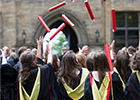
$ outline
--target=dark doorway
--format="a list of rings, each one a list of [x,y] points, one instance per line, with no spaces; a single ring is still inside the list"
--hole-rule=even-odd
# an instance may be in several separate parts
[[[66,25],[66,27],[62,30],[68,40],[68,44],[69,50],[73,50],[75,53],[78,52],[78,45],[77,47],[78,42],[77,37],[74,31],[69,24],[65,23]],[[49,27],[50,29],[54,28],[58,28],[63,22],[64,24],[64,21],[60,20],[54,23],[50,26]],[[46,32],[47,34],[47,31]],[[45,34],[44,33],[44,35],[45,35]]]

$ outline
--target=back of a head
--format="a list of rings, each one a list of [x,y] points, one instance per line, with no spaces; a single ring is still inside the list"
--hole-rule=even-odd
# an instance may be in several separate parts
[[[36,55],[37,55],[37,49],[35,48],[34,47],[31,51]]]
[[[134,56],[133,56],[131,60],[130,65],[133,70],[138,70],[140,73],[140,51],[137,51]]]
[[[11,52],[15,52],[15,48],[11,48],[11,50],[10,48]]]
[[[79,64],[80,62],[80,66],[85,68],[86,66],[86,60],[85,56],[81,53],[80,54],[76,54],[76,59],[77,57]]]
[[[62,66],[71,66],[71,68],[74,67],[78,66],[77,57],[76,59],[76,55],[71,49],[69,52],[68,50],[64,56],[63,55],[62,62]]]
[[[37,67],[36,62],[35,63],[36,59],[36,58],[35,54],[29,51],[26,51],[22,53],[20,57],[20,61],[22,65],[20,71],[21,83],[22,85],[26,84],[26,80],[29,78],[30,74],[30,70]]]
[[[87,57],[86,62],[86,67],[89,71],[93,71],[93,60],[95,52],[93,50],[92,53],[91,51]]]
[[[131,57],[127,54],[129,53],[123,50],[119,50],[116,56],[116,60],[115,64],[114,64],[116,68],[120,71],[123,78],[123,80],[126,84],[126,82],[129,77],[131,73],[131,70],[129,66],[130,60],[129,58]]]
[[[67,51],[67,49],[68,48],[64,47],[63,46],[62,51]]]
[[[119,50],[116,56],[116,61],[115,68],[116,66],[119,70],[120,69],[125,66],[129,67],[128,66],[129,62],[129,58],[130,58],[128,54],[129,53],[123,50]]]
[[[120,50],[123,50],[127,52],[128,51],[126,47],[124,47]]]
[[[32,51],[33,52],[37,51],[37,49],[35,48],[33,48]]]
[[[60,69],[60,72],[58,76],[58,80],[62,81],[62,79],[63,77],[68,86],[70,86],[72,89],[74,85],[75,87],[75,81],[77,83],[79,80],[78,74],[77,76],[76,73],[77,69],[80,69],[80,67],[76,57],[76,55],[71,49],[69,52],[68,50],[64,56],[63,55],[62,61],[62,65]]]
[[[36,59],[35,54],[29,51],[25,51],[21,54],[20,59],[20,60],[22,64],[27,64],[25,65],[30,64]]]
[[[98,87],[100,87],[103,80],[106,74],[106,71],[107,73],[110,69],[109,70],[109,65],[107,59],[107,58],[104,52],[100,51],[99,51],[94,54],[93,63],[93,69],[94,71],[98,71],[99,83]]]
[[[11,60],[14,60],[15,56],[16,58],[16,53],[14,52],[13,51],[10,55]]]
[[[21,54],[28,49],[26,46],[23,46],[19,48],[18,51],[18,56],[20,57]]]
[[[103,72],[108,71],[109,71],[109,65],[107,59],[107,58],[104,52],[100,51],[99,51],[94,54],[93,63],[93,68],[94,66],[93,70],[96,71],[100,71],[98,70],[103,71],[105,71]]]
[[[128,48],[128,52],[131,52],[129,53],[133,52],[132,53],[137,51],[135,49],[133,46],[129,46]]]

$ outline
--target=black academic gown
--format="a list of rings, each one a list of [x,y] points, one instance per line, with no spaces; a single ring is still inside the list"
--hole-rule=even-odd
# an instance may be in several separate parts
[[[126,100],[140,100],[140,84],[136,75],[136,71],[135,73],[132,73],[129,78],[126,84],[125,94]]]
[[[114,100],[125,100],[125,94],[123,90],[122,84],[117,73],[115,71],[112,75],[112,79],[113,91]],[[90,79],[89,75],[88,75],[85,82],[84,91],[84,100],[93,100],[92,91],[92,89],[90,83]],[[112,100],[112,97],[111,92],[112,92],[111,90],[109,100]],[[99,83],[96,81],[95,80],[97,87]],[[92,77],[93,77],[93,76],[91,73]]]
[[[65,89],[65,88],[61,82],[58,83],[60,94],[61,97],[63,97],[59,100],[73,100],[73,99],[69,97]],[[84,100],[83,97],[78,100]]]
[[[69,97],[65,88],[62,82],[58,82],[58,85],[61,98],[62,96],[61,100],[73,100],[73,99]],[[80,70],[78,71],[80,71],[79,75],[78,75],[81,80],[82,72],[82,68],[80,68]],[[83,97],[79,99],[79,100],[83,100]],[[75,84],[75,89],[77,85],[78,87],[78,83],[76,86]],[[79,81],[79,83],[80,83],[80,82]]]
[[[18,73],[14,68],[9,65],[11,64],[6,63],[8,64],[4,64],[0,67],[1,73],[1,93],[4,98],[4,100],[16,100],[16,93],[15,89],[17,77]]]
[[[48,64],[44,65],[46,66],[40,67],[41,74],[40,78],[41,76],[40,84],[40,88],[39,95],[37,100],[51,100],[50,98],[52,98],[52,100],[57,100],[61,100],[58,89],[58,87],[57,83],[56,78],[53,71],[52,66],[49,62]],[[38,69],[39,68],[34,68],[36,69],[32,69],[30,72],[30,75],[28,80],[26,81],[26,85],[24,85],[24,88],[28,94],[29,95],[31,95],[31,93],[33,86],[34,83],[37,75]],[[19,98],[19,93],[18,96]]]

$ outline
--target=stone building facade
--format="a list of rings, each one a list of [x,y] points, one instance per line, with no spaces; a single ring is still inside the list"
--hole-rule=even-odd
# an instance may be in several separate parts
[[[128,46],[132,43],[128,43],[129,37],[129,30],[131,31],[132,35],[130,35],[130,36],[132,40],[134,36],[135,44],[136,45],[138,45],[138,38],[140,30],[140,0],[105,0],[107,1],[99,0],[88,0],[95,17],[96,21],[95,22],[91,21],[91,20],[86,7],[84,3],[84,0],[78,0],[74,3],[69,0],[65,0],[68,4],[53,11],[49,12],[49,8],[61,2],[63,2],[63,0],[0,0],[0,49],[4,46],[15,47],[17,48],[23,45],[27,45],[32,47],[36,47],[36,43],[35,39],[39,37],[41,35],[45,35],[47,31],[45,29],[40,23],[36,17],[41,16],[49,27],[50,29],[55,27],[56,28],[63,22],[65,22],[66,24],[65,20],[60,15],[65,14],[75,25],[74,27],[70,27],[67,23],[66,26],[67,27],[63,29],[64,33],[67,37],[71,37],[70,41],[71,47],[69,48],[74,49],[78,46],[82,46],[85,44],[90,45],[88,46],[92,49],[103,49],[103,45],[107,43],[111,43],[112,39],[117,39],[118,47],[119,49],[119,43],[123,46]],[[115,8],[117,15],[115,16],[118,16],[116,20],[117,26],[118,34],[112,32],[111,12],[111,8]],[[130,22],[135,22],[139,25],[123,28],[126,26],[121,26],[120,23],[127,25],[128,25],[129,21],[130,18]],[[22,35],[23,29],[26,33],[25,44],[23,41],[23,37]],[[96,33],[97,29],[100,33],[99,37],[97,37]],[[133,30],[135,30],[135,34],[133,37]],[[136,14],[137,14],[134,18],[132,16]],[[121,33],[121,31],[123,35],[124,34],[122,37]]]

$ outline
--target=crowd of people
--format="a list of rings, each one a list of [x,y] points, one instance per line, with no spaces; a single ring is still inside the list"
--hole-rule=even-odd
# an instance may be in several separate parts
[[[43,42],[43,37],[41,36],[36,40],[37,44],[37,48],[30,49],[29,47],[25,46],[20,47],[16,53],[15,49],[13,48],[10,49],[6,46],[1,49],[0,63],[1,77],[1,89],[0,87],[1,100],[140,100],[140,52],[137,47],[136,49],[132,46],[122,48],[118,52],[114,52],[114,45],[115,41],[114,40],[110,46],[110,53],[114,69],[115,70],[111,71],[109,65],[105,52],[100,50],[95,52],[96,51],[91,51],[89,47],[85,45],[76,53],[71,50],[67,50],[67,48],[62,48],[62,55],[58,56],[52,52],[53,50],[54,44],[47,43],[45,53],[42,53],[41,47]]]

